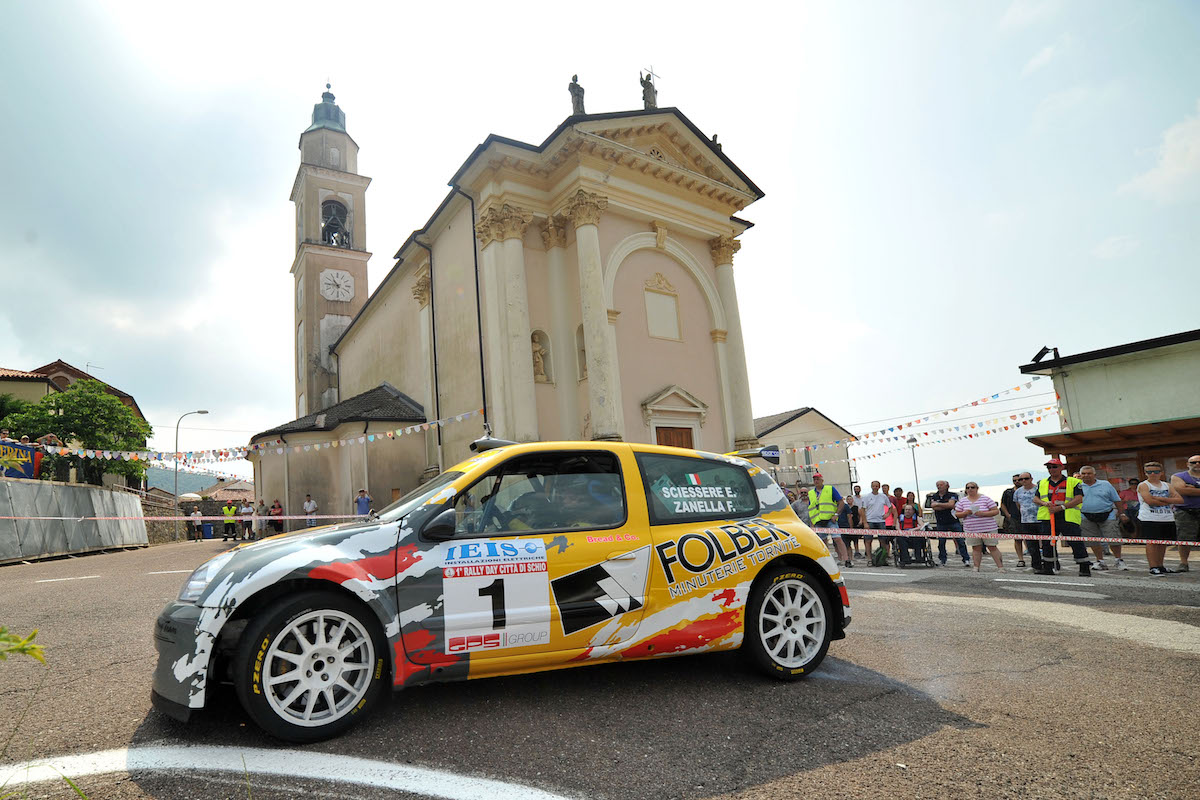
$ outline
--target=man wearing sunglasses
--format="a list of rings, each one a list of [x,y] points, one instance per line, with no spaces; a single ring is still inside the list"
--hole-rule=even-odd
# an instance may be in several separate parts
[[[1038,507],[1037,515],[1043,535],[1050,535],[1052,525],[1056,536],[1080,537],[1082,515],[1079,508],[1084,499],[1080,479],[1063,475],[1063,462],[1053,457],[1045,463],[1050,477],[1040,480],[1034,502]],[[1090,557],[1083,542],[1074,539],[1068,542],[1074,559],[1079,567],[1079,576],[1091,577]],[[1042,566],[1036,573],[1052,575],[1057,558],[1056,547],[1049,541],[1043,541],[1041,550]]]
[[[1197,542],[1200,538],[1200,455],[1193,455],[1187,459],[1187,470],[1173,475],[1171,479],[1171,486],[1183,499],[1183,503],[1175,507],[1175,517],[1179,554],[1179,563],[1176,572],[1189,572],[1188,557],[1194,545],[1187,545],[1183,542]]]

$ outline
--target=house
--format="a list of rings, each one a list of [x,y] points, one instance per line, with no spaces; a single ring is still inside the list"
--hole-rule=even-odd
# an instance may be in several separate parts
[[[781,450],[779,466],[768,465],[760,459],[754,459],[755,463],[773,472],[780,484],[793,485],[798,481],[811,486],[811,476],[819,470],[828,484],[835,486],[842,494],[848,494],[853,481],[857,480],[857,473],[848,457],[848,443],[855,439],[854,435],[816,409],[809,407],[802,407],[754,419],[755,434],[764,445],[778,446]],[[815,450],[803,450],[807,446],[828,444],[839,440],[840,444]]]

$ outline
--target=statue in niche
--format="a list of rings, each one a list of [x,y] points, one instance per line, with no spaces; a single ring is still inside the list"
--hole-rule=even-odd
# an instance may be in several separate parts
[[[642,88],[642,93],[645,110],[657,108],[657,92],[652,80],[652,76],[643,74],[639,71],[639,77]]]
[[[534,379],[536,383],[549,383],[550,379],[546,370],[546,359],[549,353],[549,349],[545,345],[544,338],[544,334],[540,337],[538,332],[534,332],[531,336],[531,345],[533,364],[533,369]]]
[[[578,82],[578,76],[574,74],[568,88],[571,96],[572,108],[572,116],[586,114],[584,107],[584,89]]]

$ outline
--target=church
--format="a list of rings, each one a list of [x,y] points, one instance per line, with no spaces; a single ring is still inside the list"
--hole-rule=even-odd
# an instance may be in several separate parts
[[[390,270],[373,293],[367,295],[366,193],[371,179],[357,173],[358,147],[328,86],[299,140],[300,163],[291,192],[296,217],[294,276],[296,419],[251,438],[258,496],[297,514],[310,493],[324,515],[348,513],[357,490],[367,489],[377,509],[467,456],[469,443],[485,433],[511,440],[619,440],[682,446],[720,452],[757,446],[733,264],[749,222],[735,216],[764,193],[677,108],[657,108],[655,88],[646,77],[641,110],[588,114],[577,79],[571,82],[572,112],[538,145],[490,134],[462,163],[430,218],[399,246]]]

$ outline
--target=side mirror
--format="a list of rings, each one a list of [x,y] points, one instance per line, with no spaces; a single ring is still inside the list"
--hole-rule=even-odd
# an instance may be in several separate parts
[[[426,523],[421,532],[422,537],[436,541],[443,541],[453,538],[456,530],[457,512],[452,506],[440,512]]]

